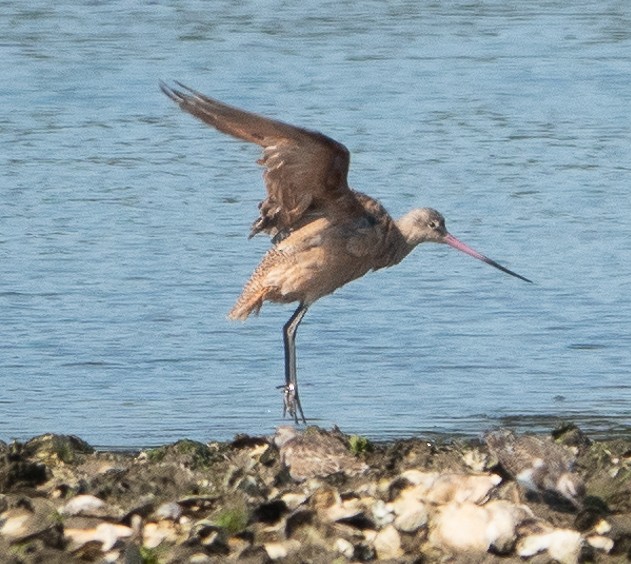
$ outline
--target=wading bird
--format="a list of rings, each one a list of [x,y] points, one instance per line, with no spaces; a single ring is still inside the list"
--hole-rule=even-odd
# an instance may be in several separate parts
[[[583,480],[575,471],[576,456],[562,445],[556,443],[549,437],[541,437],[533,435],[523,435],[517,438],[510,430],[498,430],[486,434],[484,439],[491,453],[497,458],[500,465],[522,486],[528,491],[539,494],[545,499],[550,495],[552,500],[559,496],[568,501],[576,508],[580,508],[585,492],[585,486]]]
[[[259,216],[252,226],[250,237],[262,231],[272,236],[272,246],[255,270],[228,316],[232,319],[245,319],[252,313],[258,313],[265,301],[283,303],[298,302],[298,307],[283,328],[285,358],[284,415],[288,412],[299,423],[298,416],[306,422],[299,398],[296,371],[295,337],[297,329],[309,307],[317,300],[371,271],[396,265],[419,244],[425,242],[444,243],[523,281],[532,282],[470,248],[448,232],[442,214],[431,208],[414,209],[399,219],[393,219],[378,201],[349,187],[347,181],[350,153],[344,145],[320,133],[294,126],[230,106],[208,97],[179,83],[173,88],[160,82],[161,90],[185,111],[222,132],[263,147],[263,156],[258,162],[263,166],[267,196],[259,205]]]

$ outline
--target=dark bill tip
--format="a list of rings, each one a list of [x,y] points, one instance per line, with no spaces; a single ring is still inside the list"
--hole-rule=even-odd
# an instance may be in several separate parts
[[[443,240],[444,243],[489,265],[505,273],[529,283],[533,283],[533,281],[521,275],[514,272],[482,254],[462,242],[451,234],[447,234]]]

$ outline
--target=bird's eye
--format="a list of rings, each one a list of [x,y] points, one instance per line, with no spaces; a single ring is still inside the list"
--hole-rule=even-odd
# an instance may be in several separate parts
[[[434,221],[430,221],[429,223],[429,227],[434,230],[438,229],[438,222]]]

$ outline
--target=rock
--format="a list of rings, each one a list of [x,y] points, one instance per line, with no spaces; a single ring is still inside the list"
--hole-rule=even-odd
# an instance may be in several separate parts
[[[428,513],[425,504],[412,500],[402,500],[402,502],[394,504],[396,516],[394,520],[394,526],[400,531],[408,533],[413,533],[424,527],[427,523],[428,519]]]
[[[373,520],[376,526],[380,528],[392,523],[395,519],[394,509],[392,504],[386,503],[382,500],[375,500],[372,505],[371,512]]]
[[[64,535],[69,542],[71,551],[75,551],[90,543],[100,543],[100,551],[106,552],[112,549],[120,539],[128,538],[134,533],[133,529],[125,526],[107,522],[103,522],[91,529],[76,529],[68,528],[64,530]]]
[[[106,503],[102,500],[92,495],[77,495],[69,500],[60,510],[60,514],[68,516],[91,516],[100,517],[108,515],[108,508]]]
[[[177,464],[191,470],[208,468],[217,458],[218,454],[210,450],[209,447],[200,442],[184,439],[168,445],[148,450],[144,453],[144,457],[151,462],[177,462]]]
[[[191,555],[188,560],[188,564],[203,564],[212,563],[212,561],[211,557],[203,553],[197,553],[192,555]]]
[[[183,514],[183,510],[181,505],[176,502],[165,502],[156,509],[154,513],[154,518],[159,519],[167,519],[173,521],[178,521]]]
[[[294,540],[290,540],[282,542],[275,542],[265,543],[264,547],[270,559],[275,560],[285,559],[292,554],[298,552],[301,546],[299,542]]]
[[[54,545],[61,544],[61,532],[62,528],[54,505],[47,500],[40,498],[31,499],[19,496],[10,497],[7,503],[7,509],[0,514],[0,535],[12,543],[20,543],[29,539],[38,538],[45,538],[46,544]]]
[[[468,501],[475,503],[483,503],[488,497],[491,491],[501,482],[501,478],[494,474],[468,474],[450,473],[440,474],[433,472],[423,472],[410,469],[399,476],[414,485],[410,488],[403,488],[400,494],[409,496],[426,503],[441,505],[454,501],[460,503]]]
[[[47,481],[50,477],[50,472],[44,464],[29,459],[28,454],[24,452],[23,446],[19,443],[13,443],[0,458],[0,493],[7,493],[24,488],[35,487]]]
[[[466,474],[443,474],[438,477],[432,485],[426,497],[425,501],[438,505],[448,503],[453,501],[459,503],[470,502],[480,504],[487,500],[490,493],[501,481],[500,476],[493,474],[468,475]]]
[[[387,525],[378,532],[373,542],[375,550],[379,559],[385,560],[399,558],[403,553],[401,549],[401,541],[399,533],[393,525]]]
[[[94,452],[94,448],[80,438],[73,435],[62,435],[49,433],[32,438],[24,444],[24,452],[27,456],[35,458],[49,465],[64,464],[72,464],[81,460]]]
[[[313,525],[315,517],[315,512],[309,509],[303,509],[301,508],[291,513],[287,518],[285,524],[285,536],[288,538],[292,538],[304,527]]]
[[[225,555],[230,552],[226,543],[226,532],[223,528],[208,520],[201,520],[193,525],[189,533],[189,537],[188,541],[191,545],[198,544],[203,547],[209,553],[221,555]]]
[[[346,520],[363,515],[366,511],[366,507],[357,499],[350,499],[336,503],[329,507],[324,515],[326,520],[331,521],[339,521]]]
[[[470,502],[463,504],[449,504],[440,508],[432,522],[431,530],[429,539],[432,545],[447,551],[457,551],[486,552],[491,544],[486,535],[489,518],[487,510]]]
[[[309,499],[309,504],[319,515],[325,512],[334,505],[343,503],[337,489],[327,485],[322,485],[313,492]]]
[[[509,554],[513,550],[517,537],[517,527],[524,521],[533,517],[532,511],[527,507],[523,505],[518,505],[502,500],[494,500],[487,503],[484,507],[489,515],[489,518],[486,529],[486,535],[489,542],[489,547],[499,554]]]
[[[349,560],[353,558],[354,554],[354,547],[352,543],[347,540],[343,538],[336,538],[334,545],[335,550],[344,556]]]
[[[481,507],[469,501],[462,503],[453,502],[438,509],[437,515],[433,518],[430,540],[436,546],[445,548],[449,550],[462,551],[485,552],[492,548],[499,553],[506,554],[511,551],[517,536],[516,527],[524,520],[532,517],[532,512],[526,507],[510,503],[503,500],[494,500]]]
[[[546,551],[550,557],[561,564],[576,564],[579,560],[580,551],[583,544],[583,539],[580,533],[576,531],[565,529],[556,529],[527,536],[519,540],[516,551],[519,556],[527,558],[541,552]]]
[[[162,542],[175,543],[178,539],[178,530],[172,521],[168,520],[163,520],[165,521],[146,523],[143,528],[142,533],[143,546],[150,549],[158,547]]]
[[[303,493],[288,492],[282,495],[281,499],[285,504],[289,510],[294,510],[305,503],[309,497]]]
[[[611,552],[614,547],[614,541],[607,537],[600,535],[591,535],[585,539],[588,544],[592,547],[596,549],[607,553]]]
[[[421,485],[425,487],[425,491],[429,489],[440,475],[440,472],[427,472],[416,469],[410,469],[401,473],[399,477],[407,481],[413,485]]]

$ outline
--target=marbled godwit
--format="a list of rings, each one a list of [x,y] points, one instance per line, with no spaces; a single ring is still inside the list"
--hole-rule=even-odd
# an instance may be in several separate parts
[[[231,319],[245,319],[252,313],[258,313],[265,301],[284,303],[298,302],[298,307],[283,328],[285,358],[284,415],[288,412],[298,423],[298,414],[306,422],[299,398],[296,373],[295,337],[298,326],[308,309],[315,301],[368,272],[397,264],[420,243],[431,242],[447,244],[512,276],[531,282],[464,244],[446,230],[444,217],[432,208],[415,209],[395,221],[378,201],[349,187],[347,182],[350,154],[344,145],[322,134],[263,117],[219,102],[178,83],[179,90],[160,83],[162,91],[184,110],[222,132],[263,147],[263,156],[258,162],[265,167],[264,178],[268,196],[259,204],[260,216],[252,225],[250,237],[260,232],[269,233],[273,244],[245,286],[233,309],[228,314]]]
[[[491,453],[495,455],[500,465],[522,486],[528,491],[541,495],[544,499],[550,495],[557,498],[562,497],[576,507],[580,507],[585,493],[585,486],[580,476],[574,472],[575,456],[565,447],[552,441],[552,439],[529,435],[517,437],[509,430],[500,430],[489,433],[485,436],[485,441]]]

